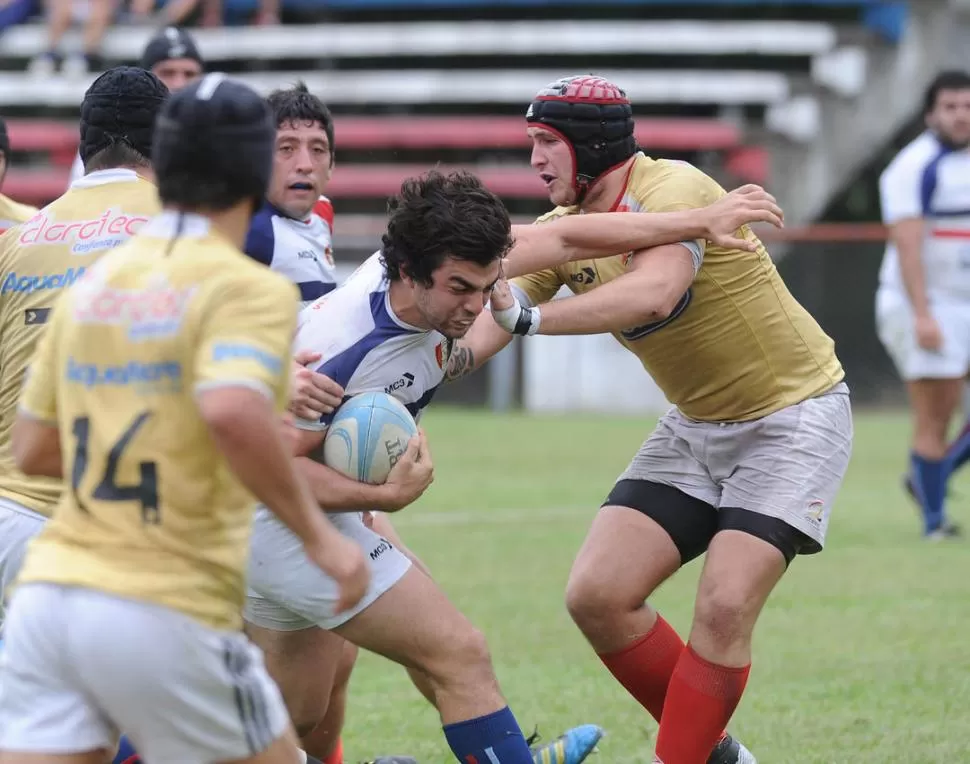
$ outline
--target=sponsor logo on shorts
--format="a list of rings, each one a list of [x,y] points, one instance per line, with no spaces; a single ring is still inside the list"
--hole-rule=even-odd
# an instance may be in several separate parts
[[[5,294],[11,293],[24,294],[30,294],[42,291],[48,291],[59,290],[70,286],[83,276],[85,270],[84,266],[79,268],[70,268],[62,273],[35,275],[19,275],[14,272],[7,274],[4,278],[0,293]]]
[[[371,561],[375,561],[383,554],[393,548],[391,544],[386,540],[382,538],[380,542],[369,554]]]
[[[155,391],[176,391],[181,387],[182,377],[182,368],[180,362],[172,360],[150,363],[131,361],[125,364],[109,365],[79,362],[73,357],[69,357],[66,372],[67,381],[89,388],[101,386],[127,386],[150,387]]]
[[[821,524],[823,517],[825,508],[824,501],[816,499],[808,503],[807,512],[808,516],[814,523]]]
[[[128,214],[117,208],[110,208],[97,218],[77,221],[57,221],[44,212],[36,216],[22,226],[19,235],[19,243],[24,246],[49,245],[68,245],[71,253],[80,255],[112,248],[125,242],[148,221],[149,217]]]
[[[124,326],[131,341],[154,339],[174,335],[179,331],[190,301],[197,291],[197,285],[180,288],[172,287],[163,277],[142,289],[125,289],[96,284],[78,293],[74,307],[74,317],[77,322]]]
[[[240,343],[218,343],[213,346],[212,355],[212,361],[221,362],[237,360],[254,360],[273,374],[278,374],[282,371],[283,363],[281,358],[252,345]]]

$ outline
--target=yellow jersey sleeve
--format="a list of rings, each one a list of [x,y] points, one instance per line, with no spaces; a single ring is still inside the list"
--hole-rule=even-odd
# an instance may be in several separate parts
[[[65,300],[59,300],[52,310],[48,325],[37,345],[27,370],[19,404],[19,411],[34,419],[53,424],[57,421],[57,403],[56,394],[58,377],[57,370],[57,344],[63,319],[59,318],[65,310]]]
[[[640,191],[633,192],[645,212],[671,212],[702,208],[712,204],[726,193],[715,181],[688,164],[670,162],[662,182],[649,183]],[[705,239],[697,239],[680,242],[691,252],[694,263],[695,273],[701,268],[707,243]]]
[[[522,303],[530,307],[545,303],[552,299],[563,285],[563,281],[556,269],[547,269],[515,278],[510,283],[517,298]]]
[[[219,387],[245,386],[263,393],[281,407],[285,405],[288,392],[290,368],[290,347],[294,336],[298,301],[295,286],[262,272],[259,278],[251,277],[233,281],[225,287],[221,287],[214,298],[215,304],[206,320],[195,358],[195,392]]]

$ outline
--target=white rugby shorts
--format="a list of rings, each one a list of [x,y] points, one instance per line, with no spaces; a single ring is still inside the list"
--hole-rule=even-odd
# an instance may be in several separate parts
[[[309,560],[298,537],[267,508],[260,506],[256,511],[251,540],[247,583],[249,589],[244,610],[245,620],[256,626],[277,631],[298,631],[316,626],[329,630],[340,626],[368,607],[398,582],[412,565],[410,559],[383,537],[364,525],[360,512],[333,513],[328,516],[338,530],[361,547],[370,566],[371,580],[367,593],[356,606],[338,614],[334,612],[339,596],[339,588],[334,580],[325,574]]]
[[[916,339],[913,313],[907,296],[897,290],[881,287],[876,293],[876,325],[879,338],[894,363],[901,378],[905,381],[924,379],[948,379],[965,377],[970,369],[970,301],[964,303],[956,300],[936,301],[931,303],[930,309],[940,328],[943,338],[943,347],[938,351],[929,351],[920,347]]]
[[[46,520],[44,516],[7,498],[0,497],[0,588],[0,630],[5,619],[6,607],[9,596],[9,590],[21,569],[29,541],[43,529]]]
[[[252,757],[267,748],[284,733],[290,722],[280,692],[265,669],[262,654],[242,633],[216,630],[170,608],[123,598],[85,588],[32,583],[19,586],[12,599],[0,663],[0,750],[67,754],[106,749],[113,750],[122,729],[146,761],[201,764]]]

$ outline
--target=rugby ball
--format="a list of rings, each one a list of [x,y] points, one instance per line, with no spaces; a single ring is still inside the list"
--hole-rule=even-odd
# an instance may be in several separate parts
[[[404,452],[408,442],[418,431],[415,420],[405,406],[394,397],[383,392],[369,392],[351,397],[338,408],[328,429],[323,444],[323,462],[328,466],[355,480],[373,484],[383,484],[393,466]]]

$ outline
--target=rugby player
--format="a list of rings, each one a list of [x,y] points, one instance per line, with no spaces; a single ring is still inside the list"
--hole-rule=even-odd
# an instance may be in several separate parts
[[[0,234],[17,224],[27,221],[37,212],[37,208],[16,202],[4,194],[0,194]],[[11,148],[6,122],[0,117],[0,187],[1,187],[8,171]]]
[[[160,209],[150,159],[155,118],[169,92],[156,76],[137,67],[117,67],[104,73],[93,82],[82,100],[80,124],[80,151],[88,173],[72,183],[68,191],[25,224],[14,227],[0,239],[0,268],[4,277],[0,293],[0,584],[5,592],[19,570],[28,541],[39,532],[62,495],[62,481],[23,473],[15,465],[10,440],[25,373],[56,299],[104,254],[127,240]]]
[[[425,673],[453,749],[460,760],[470,754],[483,762],[499,727],[510,733],[500,761],[528,761],[529,750],[496,687],[482,638],[444,599],[430,577],[413,567],[406,553],[366,526],[357,514],[345,514],[337,521],[343,531],[359,541],[372,560],[374,586],[356,612],[333,617],[328,583],[300,560],[291,536],[270,518],[258,518],[254,533],[246,617],[252,639],[262,646],[288,700],[298,729],[313,729],[327,700],[320,679],[333,659],[329,630]],[[483,306],[512,233],[504,207],[472,177],[432,175],[405,183],[389,222],[382,252],[372,257],[344,285],[304,310],[296,350],[315,350],[326,359],[318,370],[344,386],[347,395],[389,388],[417,415],[428,404],[443,376],[453,338],[461,335]],[[547,255],[559,257],[561,245],[571,252],[580,245],[613,252],[638,243],[678,240],[685,229],[708,233],[709,228],[698,225],[702,212],[651,216],[591,216],[548,226]],[[349,501],[335,500],[335,473],[322,465],[303,460],[314,484],[330,486],[317,496],[326,510],[387,509],[380,487],[355,483],[356,495]],[[304,438],[303,448],[311,452],[321,440],[329,416],[300,425],[314,433]],[[523,232],[522,257],[541,251],[542,235]],[[406,618],[417,606],[429,616],[424,620],[446,627],[440,632]],[[581,231],[600,227],[601,241],[583,244]],[[751,215],[751,208],[777,209],[763,200],[759,204],[741,203]],[[416,377],[409,385],[394,385],[405,371]],[[554,758],[550,761],[582,761],[583,756]],[[727,206],[738,207],[737,195]],[[470,688],[483,683],[488,690]]]
[[[302,82],[291,88],[275,91],[268,97],[277,125],[273,175],[264,201],[254,218],[247,236],[245,250],[251,257],[286,276],[298,286],[304,306],[336,287],[336,275],[332,244],[333,206],[324,194],[334,168],[334,131],[332,115],[322,101],[310,93]]]
[[[947,520],[944,507],[948,474],[970,459],[970,423],[947,451],[947,431],[960,401],[970,367],[970,264],[964,253],[970,237],[970,214],[962,180],[970,165],[970,75],[956,70],[939,73],[926,91],[924,102],[925,131],[895,157],[879,178],[883,219],[890,232],[876,297],[877,333],[907,387],[913,419],[910,465],[905,484],[922,509],[924,537],[934,540],[959,535],[959,527]]]
[[[501,331],[527,335],[611,333],[640,360],[673,405],[608,495],[574,564],[567,588],[568,611],[608,669],[660,724],[654,760],[666,764],[748,764],[755,757],[724,731],[742,695],[750,667],[752,630],[765,601],[795,556],[822,550],[832,504],[850,458],[852,430],[848,393],[833,343],[789,293],[762,244],[746,226],[739,231],[751,246],[729,249],[692,236],[677,243],[595,260],[558,264],[498,286],[491,297],[492,315],[483,314],[452,354],[454,375],[478,367],[510,340]],[[533,143],[531,163],[544,181],[556,209],[539,220],[544,223],[580,212],[682,210],[706,206],[725,192],[711,179],[687,163],[651,159],[636,150],[631,104],[621,89],[600,77],[580,76],[553,82],[538,94],[527,110],[527,129]],[[684,564],[706,552],[688,645],[645,600]],[[577,295],[570,299],[550,301],[564,284]]]
[[[186,30],[170,26],[161,30],[149,40],[142,54],[139,65],[144,69],[153,73],[164,83],[170,92],[175,92],[200,78],[204,72],[204,63],[194,39]],[[84,165],[79,153],[71,168],[70,183],[84,175]]]
[[[266,672],[259,653],[240,632],[252,494],[277,513],[301,539],[305,555],[340,582],[337,611],[356,605],[368,587],[368,571],[360,550],[323,517],[287,453],[278,416],[288,399],[288,352],[295,321],[295,290],[285,279],[245,260],[241,250],[248,224],[270,178],[274,129],[269,106],[250,89],[215,73],[168,100],[158,122],[152,157],[164,210],[137,237],[106,257],[58,302],[31,367],[13,437],[15,457],[24,472],[70,478],[70,488],[27,555],[8,620],[0,702],[0,762],[96,764],[111,747],[119,726],[127,729],[149,761],[293,764],[306,760],[298,748],[278,690]]]

